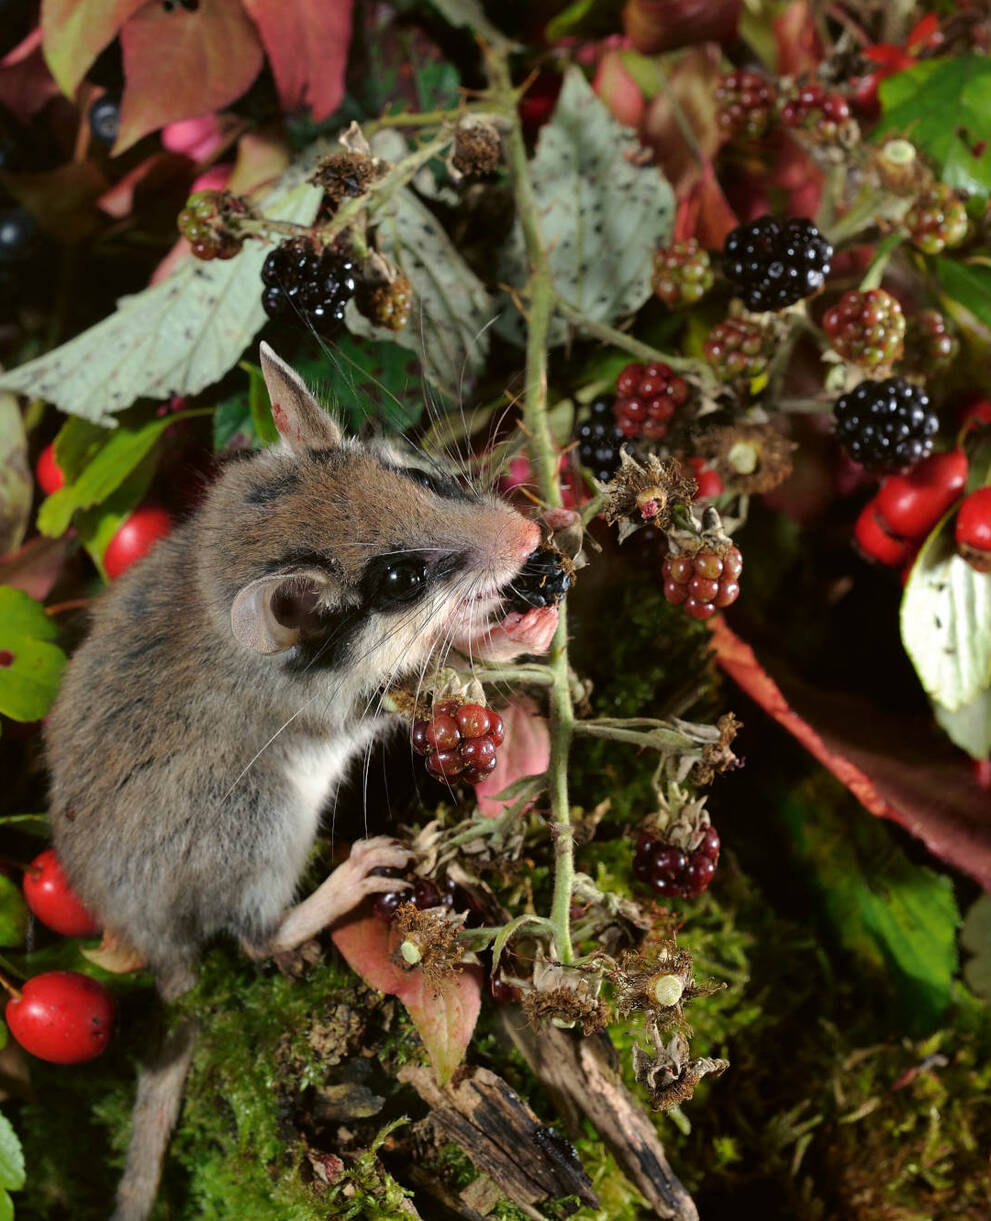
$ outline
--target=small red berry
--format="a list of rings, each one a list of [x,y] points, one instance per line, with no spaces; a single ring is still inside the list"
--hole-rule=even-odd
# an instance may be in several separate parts
[[[457,722],[454,717],[447,714],[435,715],[425,731],[425,738],[428,745],[435,750],[441,752],[454,750],[458,745],[461,739]]]
[[[489,735],[477,738],[470,739],[461,745],[460,754],[466,765],[475,768],[481,768],[487,771],[494,769],[496,761],[496,747]]]
[[[715,863],[711,858],[697,851],[690,855],[683,877],[683,884],[687,898],[695,898],[701,895],[709,885],[715,873]]]
[[[694,571],[698,576],[712,580],[717,580],[723,574],[723,560],[717,553],[701,551],[695,555],[693,562]]]
[[[496,748],[502,745],[505,737],[504,723],[500,715],[491,709],[487,710],[488,722],[488,735]]]
[[[721,843],[719,835],[715,827],[710,823],[706,828],[701,842],[695,850],[715,862],[718,861]]]
[[[991,485],[976,490],[964,499],[956,518],[955,529],[956,543],[961,554],[973,568],[982,573],[991,573]]]
[[[675,880],[679,878],[687,863],[686,855],[681,849],[674,845],[658,841],[651,854],[654,873]]]
[[[39,1059],[58,1064],[84,1063],[101,1054],[107,1046],[112,1030],[114,1007],[111,995],[104,986],[87,976],[76,972],[56,970],[44,973],[28,980],[17,995],[13,996],[6,1005],[5,1016],[11,1034],[24,1049]]]
[[[117,578],[152,549],[158,540],[168,535],[172,529],[172,520],[164,509],[151,505],[140,507],[122,524],[108,544],[103,557],[103,565],[108,577],[113,580]]]
[[[419,720],[414,722],[411,730],[411,744],[414,751],[421,755],[426,755],[430,753],[431,747],[427,739],[427,732],[430,722],[425,720]]]
[[[865,505],[858,518],[854,528],[854,538],[861,552],[868,558],[887,566],[897,567],[905,563],[913,552],[912,543],[908,540],[895,537],[885,530],[883,521],[878,511],[875,497]]]
[[[711,468],[706,466],[704,459],[696,457],[688,460],[697,484],[697,491],[694,499],[699,500],[714,498],[722,494],[725,490],[723,482],[719,474]]]
[[[486,709],[476,704],[467,704],[460,707],[456,714],[457,727],[464,738],[471,739],[480,737],[488,732],[488,714]]]
[[[945,453],[933,454],[921,460],[906,475],[896,475],[885,480],[873,502],[889,534],[918,541],[927,535],[963,492],[968,475],[968,459],[962,448]]]
[[[731,605],[738,599],[740,592],[740,585],[735,579],[725,576],[719,580],[717,591],[712,600],[714,605],[717,609],[723,609]]]
[[[46,495],[51,495],[65,485],[65,479],[64,474],[57,462],[54,450],[54,441],[40,452],[36,465],[36,475],[39,486]]]
[[[76,937],[90,936],[100,931],[101,926],[84,906],[71,888],[55,850],[50,848],[38,855],[26,869],[23,880],[23,893],[28,906],[34,915],[49,928],[65,936]]]

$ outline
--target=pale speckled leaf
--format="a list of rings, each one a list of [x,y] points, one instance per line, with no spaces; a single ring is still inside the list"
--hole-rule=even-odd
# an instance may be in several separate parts
[[[617,122],[594,92],[579,68],[569,68],[553,117],[540,134],[531,172],[553,281],[558,293],[592,320],[606,322],[637,311],[651,295],[651,254],[671,236],[675,204],[672,188],[656,166],[636,166],[633,157],[642,151],[633,131]],[[501,279],[519,289],[527,282],[527,267],[522,232],[518,222],[502,256]],[[508,338],[524,342],[527,323],[514,307],[500,318],[499,329]],[[564,343],[570,330],[559,318],[552,325],[551,343]]]
[[[986,688],[978,694],[976,698],[954,711],[950,711],[937,703],[932,704],[936,721],[954,744],[967,752],[975,759],[987,759],[991,753],[991,688]]]
[[[24,538],[29,520],[33,491],[33,483],[27,457],[27,444],[19,404],[13,395],[0,393],[0,556],[7,555],[19,547]]]
[[[272,242],[248,241],[240,255],[229,261],[185,260],[167,280],[121,300],[115,313],[49,353],[0,376],[0,387],[41,397],[67,412],[113,427],[115,415],[140,397],[164,399],[173,394],[194,394],[220,379],[232,367],[266,319],[261,303],[260,269]],[[313,159],[305,156],[258,205],[271,218],[308,224],[315,218],[321,191],[304,183]]]
[[[928,696],[950,713],[956,713],[970,703],[991,683],[991,576],[974,571],[956,552],[950,514],[927,539],[913,567],[903,595],[900,620],[902,640]]]
[[[443,393],[460,402],[466,384],[483,366],[488,349],[487,329],[496,315],[495,303],[448,238],[436,217],[408,190],[403,187],[377,211],[379,243],[384,253],[398,264],[411,283],[414,294],[412,312],[407,326],[397,332],[371,325],[349,301],[346,317],[347,328],[357,335],[391,341],[416,352],[430,381]]]

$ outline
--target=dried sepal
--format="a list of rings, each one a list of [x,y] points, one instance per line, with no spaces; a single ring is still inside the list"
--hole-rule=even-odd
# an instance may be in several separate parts
[[[365,151],[340,151],[321,158],[308,181],[322,189],[326,204],[332,212],[345,199],[359,197],[367,192],[370,186],[383,172],[382,163]]]
[[[649,1023],[649,1030],[654,1046],[653,1055],[635,1043],[633,1050],[633,1064],[635,1079],[646,1089],[653,1109],[668,1110],[688,1100],[693,1096],[696,1085],[706,1075],[721,1075],[729,1066],[729,1061],[704,1057],[691,1059],[688,1039],[677,1030],[665,1044],[657,1024]]]
[[[715,730],[717,735],[714,740],[706,741],[702,747],[702,758],[695,763],[689,778],[696,784],[704,786],[710,783],[716,774],[738,768],[741,764],[737,756],[732,752],[731,745],[743,724],[731,713],[726,713],[717,720]]]
[[[447,159],[447,168],[452,180],[458,181],[465,176],[477,176],[491,174],[498,168],[501,160],[501,139],[496,126],[489,120],[479,116],[467,115],[460,119],[455,129],[453,145]]]
[[[651,1013],[653,1022],[666,1025],[679,1024],[684,1022],[683,1006],[696,997],[712,995],[726,984],[701,985],[694,979],[692,955],[670,939],[661,942],[653,959],[635,951],[624,952],[611,978],[616,990],[616,1007],[618,1015],[624,1017],[639,1011]]]
[[[670,525],[675,507],[690,505],[697,491],[697,483],[685,466],[673,458],[662,459],[651,453],[634,458],[625,447],[621,451],[621,466],[606,487],[603,514],[610,524],[623,521],[629,521],[638,525],[648,522],[665,531]]]
[[[586,1036],[606,1028],[611,1020],[610,1007],[600,994],[602,983],[602,974],[564,967],[560,964],[543,959],[538,955],[530,987],[525,990],[522,1000],[523,1011],[529,1022],[538,1029],[550,1022],[565,1029],[580,1024]]]
[[[457,936],[463,924],[464,915],[435,908],[420,912],[410,901],[400,905],[393,918],[392,924],[398,938],[393,957],[394,962],[405,969],[418,969],[434,984],[459,971],[465,956]]]
[[[705,433],[698,441],[699,452],[707,458],[720,476],[737,491],[745,493],[764,493],[776,488],[791,474],[793,468],[792,453],[797,446],[769,424],[739,423]]]

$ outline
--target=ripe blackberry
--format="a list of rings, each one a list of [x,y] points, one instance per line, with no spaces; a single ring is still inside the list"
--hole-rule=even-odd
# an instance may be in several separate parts
[[[665,557],[662,567],[665,599],[675,605],[681,605],[690,617],[701,620],[710,618],[719,609],[723,609],[736,601],[740,594],[739,578],[743,565],[741,552],[735,546],[717,547],[710,544],[703,544],[696,549],[670,553]]]
[[[776,100],[776,92],[773,84],[766,78],[758,73],[746,71],[736,71],[720,78],[717,84],[716,97],[718,107],[717,120],[720,127],[729,137],[742,136],[753,139],[764,135],[771,124]]]
[[[949,187],[941,183],[936,183],[916,199],[906,214],[904,223],[913,244],[924,253],[936,254],[947,248],[959,245],[967,236],[968,222],[964,201]]]
[[[343,323],[347,303],[356,291],[355,264],[345,252],[332,246],[325,247],[306,236],[286,240],[268,255],[263,265],[261,275],[265,287],[262,297],[262,305],[269,317],[275,319],[299,318],[320,334],[329,337],[338,332]]]
[[[243,246],[244,236],[236,232],[232,225],[237,217],[249,215],[248,205],[241,199],[227,190],[202,190],[191,195],[177,218],[178,231],[190,242],[194,256],[203,260],[220,259],[225,260],[236,256]]]
[[[919,310],[908,319],[904,358],[904,364],[913,371],[923,374],[935,374],[943,372],[950,367],[959,352],[960,346],[958,339],[950,332],[945,317],[937,310]]]
[[[0,265],[10,265],[26,262],[36,253],[40,246],[40,237],[37,225],[30,213],[23,208],[13,208],[0,211]]]
[[[671,308],[696,304],[713,285],[714,277],[708,252],[702,249],[695,238],[656,250],[653,257],[652,287],[655,295]]]
[[[608,483],[618,469],[621,461],[620,452],[624,437],[616,424],[613,411],[614,395],[597,397],[591,404],[589,418],[578,426],[576,435],[578,440],[578,453],[582,465],[588,468],[600,483]]]
[[[767,368],[769,356],[767,335],[763,328],[754,322],[736,319],[728,319],[712,327],[703,347],[704,354],[719,379],[724,381],[751,380],[761,375]]]
[[[450,780],[458,776],[475,785],[497,767],[496,749],[505,740],[502,718],[492,710],[476,704],[459,705],[457,701],[447,701],[434,706],[432,719],[414,722],[411,735],[413,750],[426,757],[426,767],[429,774],[440,780]]]
[[[666,435],[671,420],[678,408],[684,405],[689,397],[689,385],[666,364],[658,362],[647,364],[632,363],[624,367],[617,379],[617,394],[613,406],[616,423],[623,436],[629,438],[643,437],[649,440],[661,439]]]
[[[412,286],[406,275],[398,274],[390,281],[360,282],[355,293],[355,303],[360,312],[376,325],[398,332],[406,326],[411,312],[413,296]]]
[[[769,215],[735,228],[727,237],[724,247],[724,272],[735,294],[741,298],[748,309],[756,311],[780,310],[819,291],[829,273],[833,249],[811,221],[800,218],[777,219]]]
[[[888,368],[902,355],[906,326],[906,320],[898,301],[882,289],[863,291],[850,290],[824,314],[823,326],[833,348],[843,359],[867,369],[876,370]]]
[[[928,397],[923,389],[902,378],[894,377],[882,381],[864,380],[849,393],[838,398],[834,406],[837,438],[853,459],[868,469],[881,473],[907,469],[930,453],[939,422],[936,413],[930,409]]]
[[[465,923],[467,927],[477,926],[481,922],[468,894],[450,878],[445,878],[438,884],[430,879],[412,875],[404,875],[403,871],[395,868],[379,868],[374,871],[375,876],[404,879],[410,882],[411,886],[377,894],[372,904],[372,913],[383,921],[390,922],[400,905],[408,902],[421,911],[439,907],[463,911],[468,908],[469,916]]]
[[[511,584],[511,591],[506,603],[508,609],[524,613],[529,609],[556,605],[561,601],[570,588],[574,580],[573,567],[566,557],[551,547],[541,546],[530,554],[520,572]]]
[[[697,898],[707,889],[714,875],[719,856],[720,840],[716,830],[710,823],[694,848],[687,852],[682,847],[648,832],[641,835],[636,845],[633,867],[634,876],[662,897]]]
[[[852,117],[848,101],[841,94],[828,92],[819,84],[813,82],[801,86],[784,100],[780,113],[782,123],[791,128],[801,130],[817,143],[850,146],[860,132],[856,122]]]
[[[107,146],[113,145],[116,139],[119,127],[120,111],[120,98],[109,93],[103,95],[91,104],[88,114],[88,121],[91,133],[94,139]]]

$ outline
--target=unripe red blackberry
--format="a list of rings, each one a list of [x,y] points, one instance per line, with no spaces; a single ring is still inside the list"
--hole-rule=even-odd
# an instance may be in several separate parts
[[[936,254],[949,247],[959,245],[967,235],[968,223],[965,205],[957,193],[943,183],[936,183],[918,197],[905,215],[904,223],[913,244],[924,253]]]
[[[689,385],[666,364],[658,362],[648,364],[630,363],[622,370],[617,379],[617,395],[612,406],[617,426],[624,437],[656,440],[664,437],[677,410],[687,402],[689,397]]]
[[[716,86],[717,118],[719,126],[729,137],[742,136],[749,138],[758,138],[767,131],[774,115],[776,92],[773,84],[761,74],[747,71],[736,71],[720,78]]]
[[[880,473],[893,472],[908,469],[931,452],[934,436],[939,426],[938,416],[930,408],[929,399],[924,390],[902,378],[889,378],[883,381],[864,380],[847,394],[839,397],[834,406],[837,438],[853,459],[868,469]]]
[[[231,223],[238,215],[249,215],[249,209],[243,200],[226,190],[205,190],[191,194],[177,219],[177,226],[181,235],[189,241],[194,256],[202,260],[229,259],[237,255],[243,246],[244,238],[231,228]]]
[[[472,784],[477,784],[497,766],[496,749],[505,740],[502,718],[492,710],[476,704],[460,704],[453,699],[434,706],[432,719],[415,721],[411,734],[411,744],[416,752],[426,756],[426,767],[429,774],[440,780],[448,781],[459,776]]]
[[[671,308],[696,304],[713,285],[714,277],[708,252],[702,249],[696,239],[689,239],[657,250],[653,257],[654,270],[651,283],[654,293]]]
[[[754,322],[738,319],[728,319],[712,328],[705,342],[703,350],[706,359],[713,368],[718,378],[723,381],[752,380],[765,372],[769,361],[768,337],[763,328]]]
[[[741,552],[735,546],[721,547],[706,543],[695,549],[670,553],[665,557],[662,568],[665,598],[674,605],[681,605],[690,617],[701,620],[708,619],[719,610],[733,604],[740,595],[739,579],[743,565]]]
[[[908,318],[903,364],[914,372],[931,375],[946,371],[959,354],[960,344],[955,335],[950,331],[945,317],[938,310],[919,310]]]
[[[823,326],[833,348],[843,359],[867,369],[876,370],[888,368],[902,355],[906,326],[906,320],[898,301],[881,288],[864,291],[850,290],[824,314]]]
[[[848,101],[840,94],[826,91],[821,84],[813,82],[798,87],[783,101],[780,113],[782,123],[791,128],[801,130],[818,143],[847,146],[857,138],[859,131],[856,121],[852,118]]]
[[[633,868],[634,876],[661,897],[697,898],[707,889],[714,875],[720,848],[720,839],[714,827],[709,823],[700,841],[692,850],[688,851],[652,832],[645,832],[638,839],[634,855]]]

